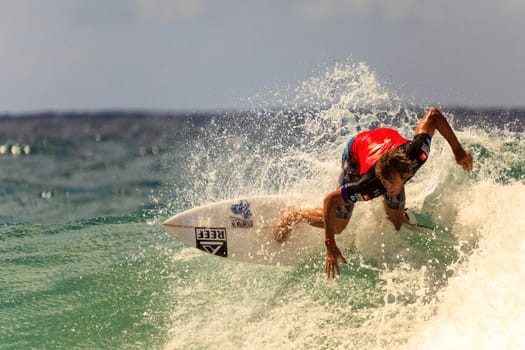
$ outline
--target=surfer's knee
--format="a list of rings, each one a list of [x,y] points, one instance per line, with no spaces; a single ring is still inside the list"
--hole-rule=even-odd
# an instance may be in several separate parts
[[[290,229],[287,224],[277,223],[274,227],[273,231],[275,240],[280,243],[284,242],[287,238],[289,234]]]
[[[398,222],[396,222],[392,221],[392,223],[396,231],[399,231],[401,229],[402,225],[402,223]]]
[[[291,230],[290,226],[296,224],[302,220],[303,216],[300,208],[292,207],[286,207],[283,211],[279,219],[279,222],[275,225],[273,229],[274,235],[275,240],[280,243],[285,241],[288,237]]]

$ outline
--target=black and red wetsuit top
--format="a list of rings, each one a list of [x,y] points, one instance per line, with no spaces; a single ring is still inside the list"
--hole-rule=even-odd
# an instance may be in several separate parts
[[[375,166],[381,157],[386,151],[395,150],[405,153],[412,162],[413,170],[413,174],[423,165],[427,158],[430,151],[430,146],[431,140],[430,136],[424,133],[415,135],[414,139],[410,141],[402,137],[397,131],[387,128],[381,128],[363,132],[351,139],[343,156],[349,157],[354,163],[358,165],[360,178],[355,182],[342,183],[341,193],[345,202],[350,203],[363,200],[369,200],[386,193],[386,191],[380,180],[375,176]]]

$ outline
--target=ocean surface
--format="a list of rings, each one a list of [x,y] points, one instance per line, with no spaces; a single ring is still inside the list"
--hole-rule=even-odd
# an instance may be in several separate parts
[[[274,267],[241,263],[196,251],[168,235],[160,223],[173,214],[193,207],[228,198],[267,194],[304,194],[320,207],[323,196],[336,186],[343,146],[354,133],[380,126],[394,127],[409,138],[426,107],[405,102],[361,65],[341,65],[285,89],[262,93],[237,110],[196,113],[132,111],[44,112],[0,117],[0,349],[521,349],[525,348],[525,147],[525,111],[439,106],[457,131],[459,139],[475,158],[474,172],[468,174],[456,165],[449,147],[441,136],[436,133],[428,162],[407,185],[407,206],[438,226],[434,231],[407,229],[395,231],[383,216],[380,200],[359,204],[344,235],[353,242],[341,249],[349,262],[336,280],[326,280],[321,256],[295,267]]]

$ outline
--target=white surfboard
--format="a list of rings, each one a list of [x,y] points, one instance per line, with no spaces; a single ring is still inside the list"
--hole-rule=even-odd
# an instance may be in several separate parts
[[[292,231],[286,242],[280,243],[274,239],[273,228],[280,216],[282,210],[289,205],[301,206],[301,201],[297,198],[291,198],[280,196],[264,196],[260,197],[249,197],[223,201],[198,207],[178,214],[170,218],[163,223],[164,227],[177,238],[191,246],[211,254],[240,261],[268,265],[297,265],[313,257],[325,256],[324,239],[324,233],[322,229],[313,227],[305,223],[300,223],[292,227]]]
[[[289,206],[305,207],[305,202],[299,197],[265,196],[259,197],[249,197],[222,201],[194,208],[175,215],[163,222],[164,227],[177,238],[191,246],[211,254],[244,262],[268,265],[299,265],[312,258],[321,258],[325,256],[324,237],[323,229],[310,226],[306,223],[300,223],[292,226],[290,236],[281,244],[274,239],[273,228],[279,219],[283,209]],[[415,229],[423,228],[432,230],[433,228],[419,223],[416,216],[409,211],[411,227]],[[351,235],[344,234],[337,237],[338,245],[343,248],[352,241]]]

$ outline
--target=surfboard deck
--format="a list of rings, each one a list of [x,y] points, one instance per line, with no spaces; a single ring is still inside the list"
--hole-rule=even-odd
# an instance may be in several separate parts
[[[301,206],[301,200],[293,197],[273,196],[261,196],[226,200],[194,208],[175,215],[163,222],[163,226],[173,235],[190,246],[215,255],[245,262],[268,265],[296,265],[310,258],[324,254],[323,235],[323,230],[304,223],[300,223],[293,226],[291,234],[285,242],[279,243],[274,239],[273,228],[280,216],[283,209],[289,206]]]
[[[324,229],[313,227],[305,223],[300,223],[293,226],[290,235],[285,242],[279,243],[274,239],[273,228],[279,219],[283,209],[290,206],[304,207],[303,199],[299,197],[269,196],[259,196],[226,200],[194,208],[175,215],[163,222],[163,226],[177,238],[190,246],[211,254],[244,262],[268,265],[288,266],[301,264],[309,259],[322,257],[326,254],[324,244]],[[433,229],[425,225],[420,225],[415,215],[410,215],[413,228]],[[337,243],[344,247],[349,235],[339,235]]]

